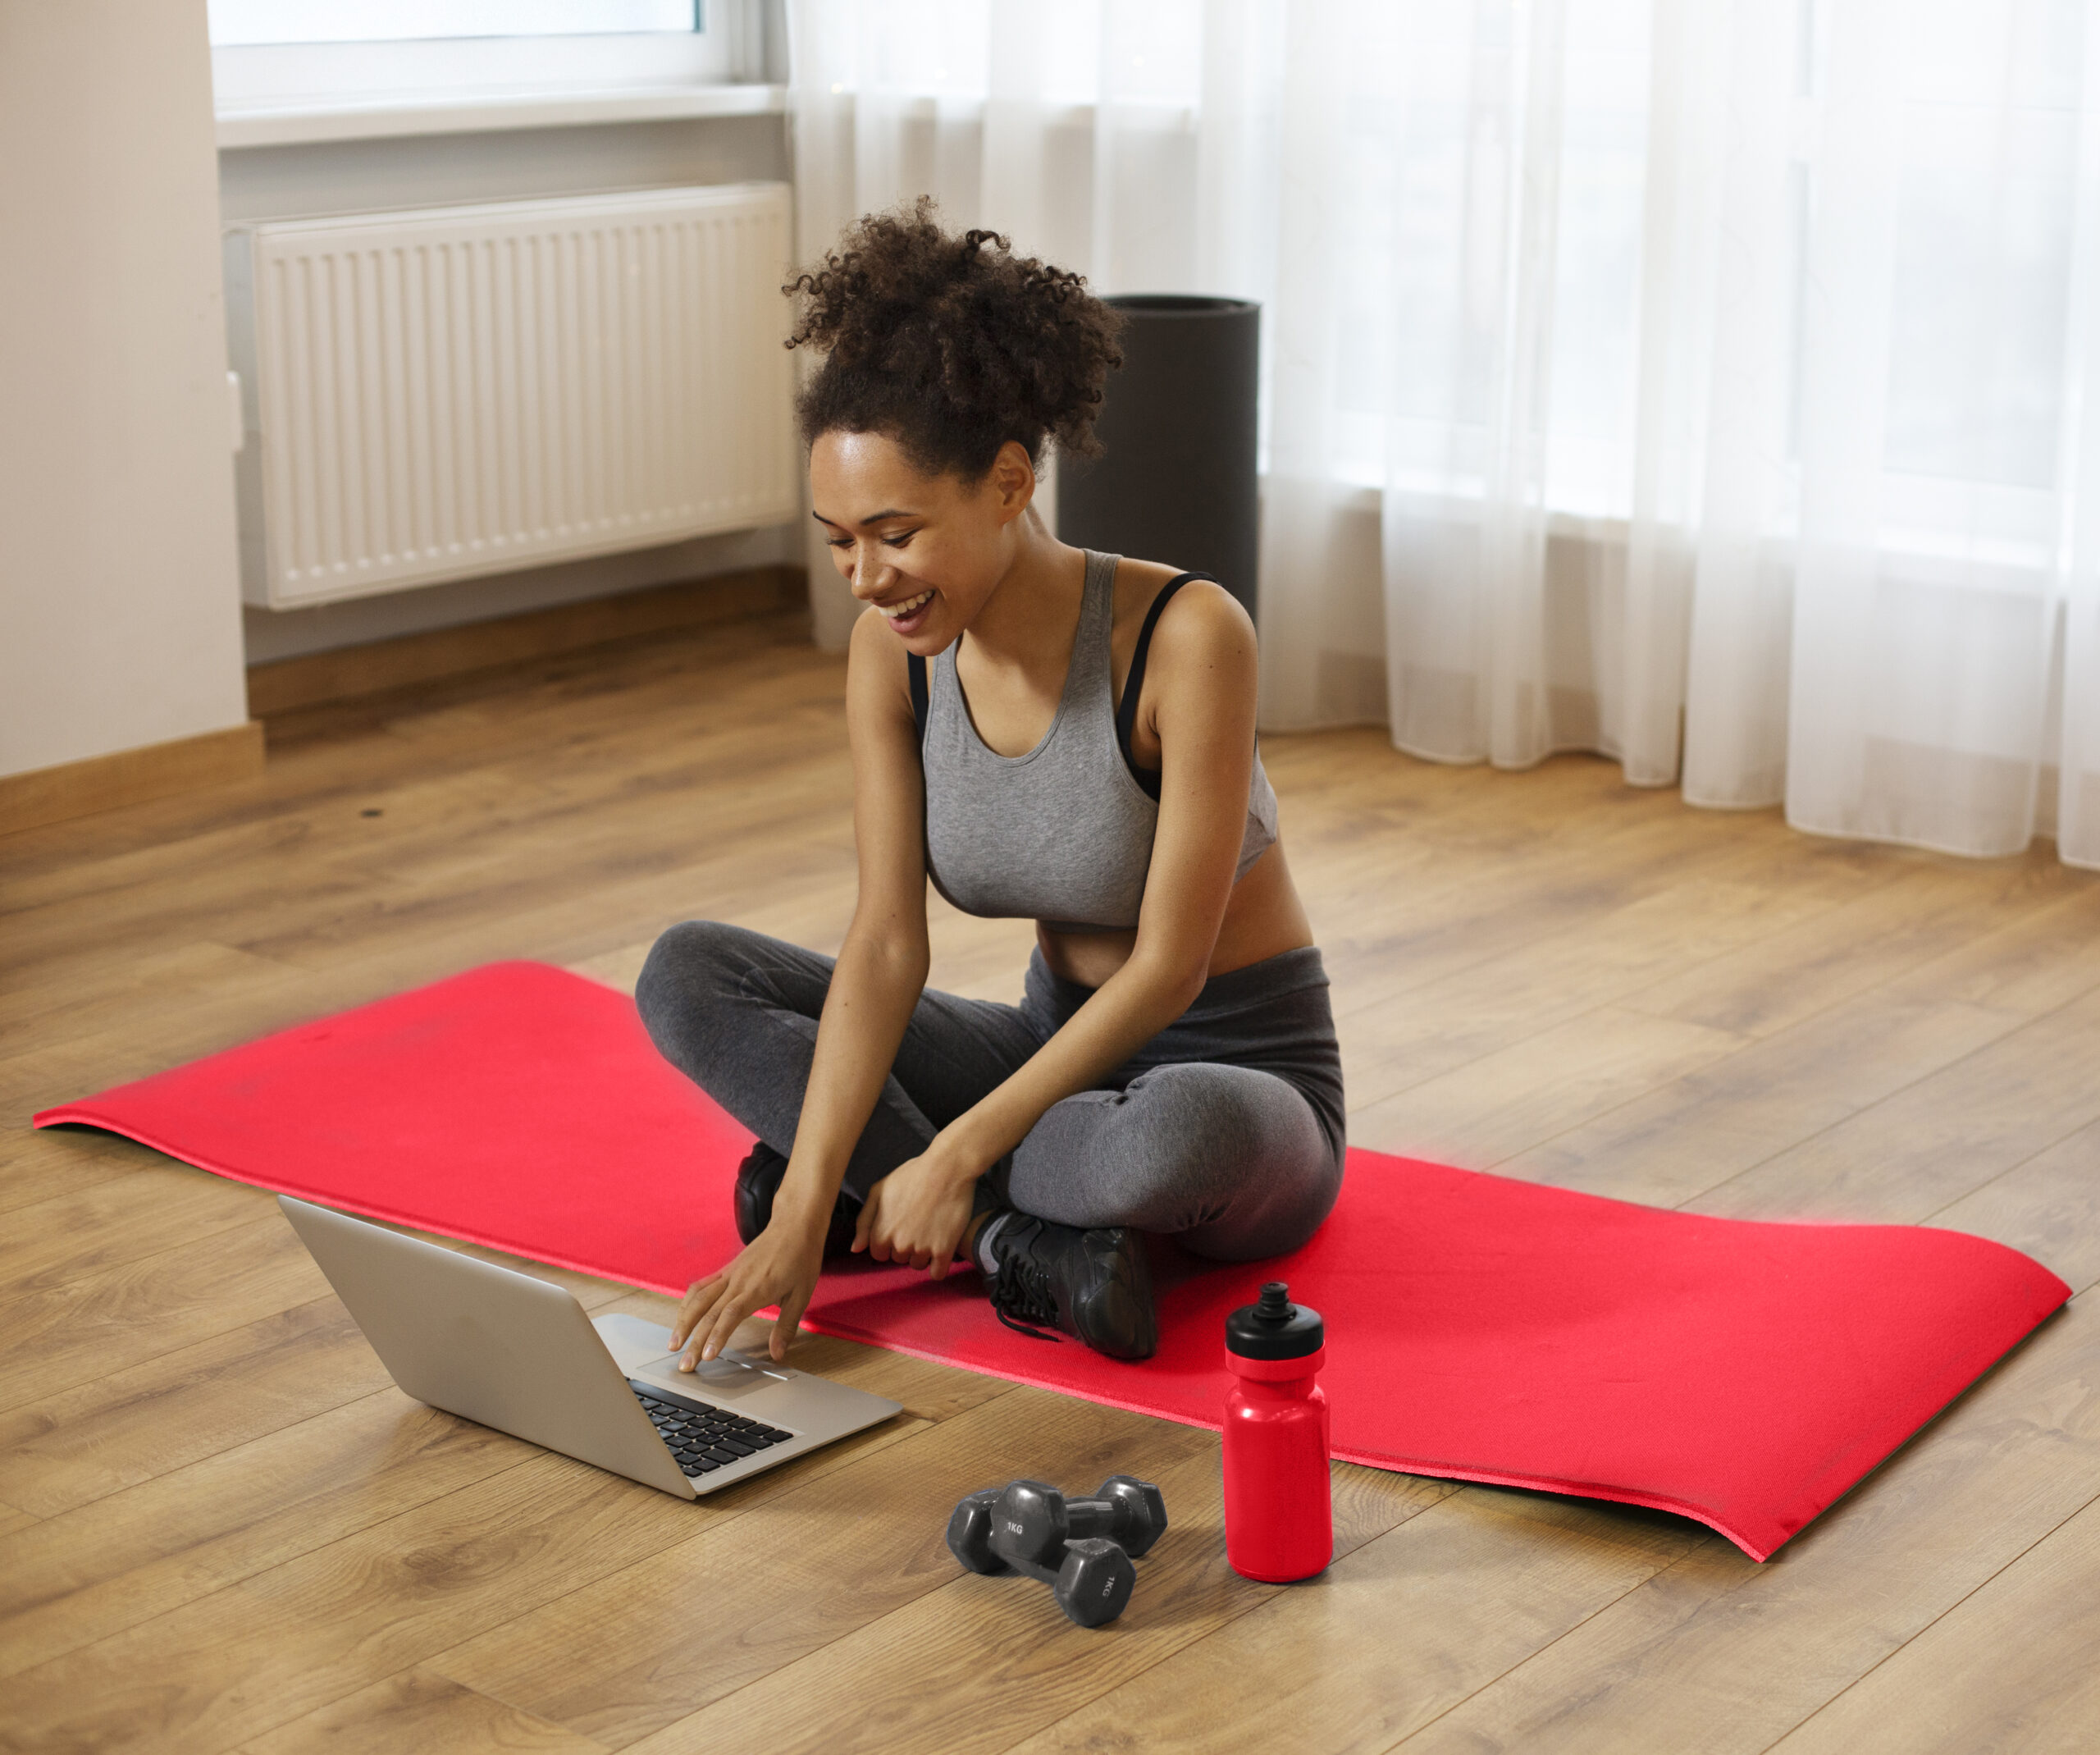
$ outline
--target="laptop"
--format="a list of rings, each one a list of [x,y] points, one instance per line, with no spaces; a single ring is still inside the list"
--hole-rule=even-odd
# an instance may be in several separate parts
[[[567,1289],[308,1202],[280,1195],[280,1206],[401,1390],[420,1401],[686,1499],[715,1492],[896,1415],[899,1404],[729,1349],[690,1373],[678,1372],[668,1328],[623,1314],[591,1319]]]

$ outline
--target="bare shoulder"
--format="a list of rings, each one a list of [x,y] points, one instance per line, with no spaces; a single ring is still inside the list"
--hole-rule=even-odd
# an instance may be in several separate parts
[[[870,606],[862,611],[855,622],[848,641],[848,701],[866,702],[901,702],[909,714],[908,654],[902,642],[888,631],[879,610]]]
[[[871,605],[863,608],[855,619],[849,641],[849,657],[855,665],[869,662],[883,665],[884,674],[892,669],[897,675],[903,675],[906,654],[902,642],[888,633],[881,612]]]
[[[1252,666],[1256,651],[1256,632],[1251,619],[1239,602],[1217,582],[1199,578],[1180,587],[1162,612],[1154,630],[1151,662],[1178,669],[1208,670],[1220,665]],[[1147,610],[1157,594],[1157,588],[1145,597]]]
[[[906,680],[908,653],[902,641],[889,632],[880,611],[870,605],[856,617],[850,635],[848,650],[849,669],[852,674],[904,686]]]
[[[1154,633],[1154,650],[1158,651],[1162,642],[1171,642],[1176,649],[1185,644],[1200,647],[1217,641],[1231,647],[1244,640],[1251,651],[1254,634],[1253,623],[1236,599],[1216,581],[1199,578],[1180,587],[1162,612]],[[1161,592],[1185,570],[1161,563],[1125,559],[1119,568],[1116,584],[1116,619],[1119,633],[1139,628]]]

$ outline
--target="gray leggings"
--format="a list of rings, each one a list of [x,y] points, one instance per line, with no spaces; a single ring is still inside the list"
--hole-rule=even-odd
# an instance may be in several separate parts
[[[1308,947],[1211,980],[1185,1014],[1095,1089],[1058,1102],[984,1179],[995,1195],[1025,1213],[1082,1228],[1123,1225],[1174,1236],[1194,1254],[1223,1260],[1248,1260],[1292,1250],[1312,1236],[1338,1196],[1343,1168],[1344,1117],[1340,1059],[1319,952]],[[638,1009],[659,1050],[747,1128],[783,1154],[792,1151],[833,960],[734,925],[691,921],[669,930],[653,947],[636,989]],[[924,990],[844,1176],[845,1191],[856,1199],[1019,1068],[1093,991],[1052,976],[1038,953],[1018,1008]]]

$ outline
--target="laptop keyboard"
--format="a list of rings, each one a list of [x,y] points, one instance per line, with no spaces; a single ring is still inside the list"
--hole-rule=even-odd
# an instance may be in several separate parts
[[[666,1400],[630,1383],[631,1387],[685,1474],[694,1478],[715,1470],[793,1437],[794,1434],[708,1405]]]

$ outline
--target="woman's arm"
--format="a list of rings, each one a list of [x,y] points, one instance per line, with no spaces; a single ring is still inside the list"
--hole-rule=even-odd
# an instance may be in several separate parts
[[[1133,952],[1124,964],[1021,1068],[941,1132],[925,1154],[879,1183],[863,1215],[861,1236],[878,1259],[906,1259],[941,1273],[955,1243],[947,1222],[969,1213],[955,1196],[1020,1140],[1052,1104],[1098,1082],[1180,1014],[1201,989],[1232,889],[1243,839],[1253,759],[1257,668],[1254,630],[1244,610],[1220,587],[1195,581],[1176,594],[1156,627],[1150,661],[1154,716],[1162,752],[1161,804],[1154,844]]]
[[[715,1356],[742,1321],[770,1303],[780,1305],[770,1351],[780,1360],[815,1287],[825,1232],[849,1159],[891,1068],[927,975],[929,959],[924,895],[922,771],[902,647],[870,610],[856,624],[848,658],[847,720],[854,774],[854,817],[859,885],[856,909],[828,989],[793,1150],[774,1200],[769,1226],[729,1264],[691,1288],[672,1331],[672,1346],[682,1348],[682,1367]]]

